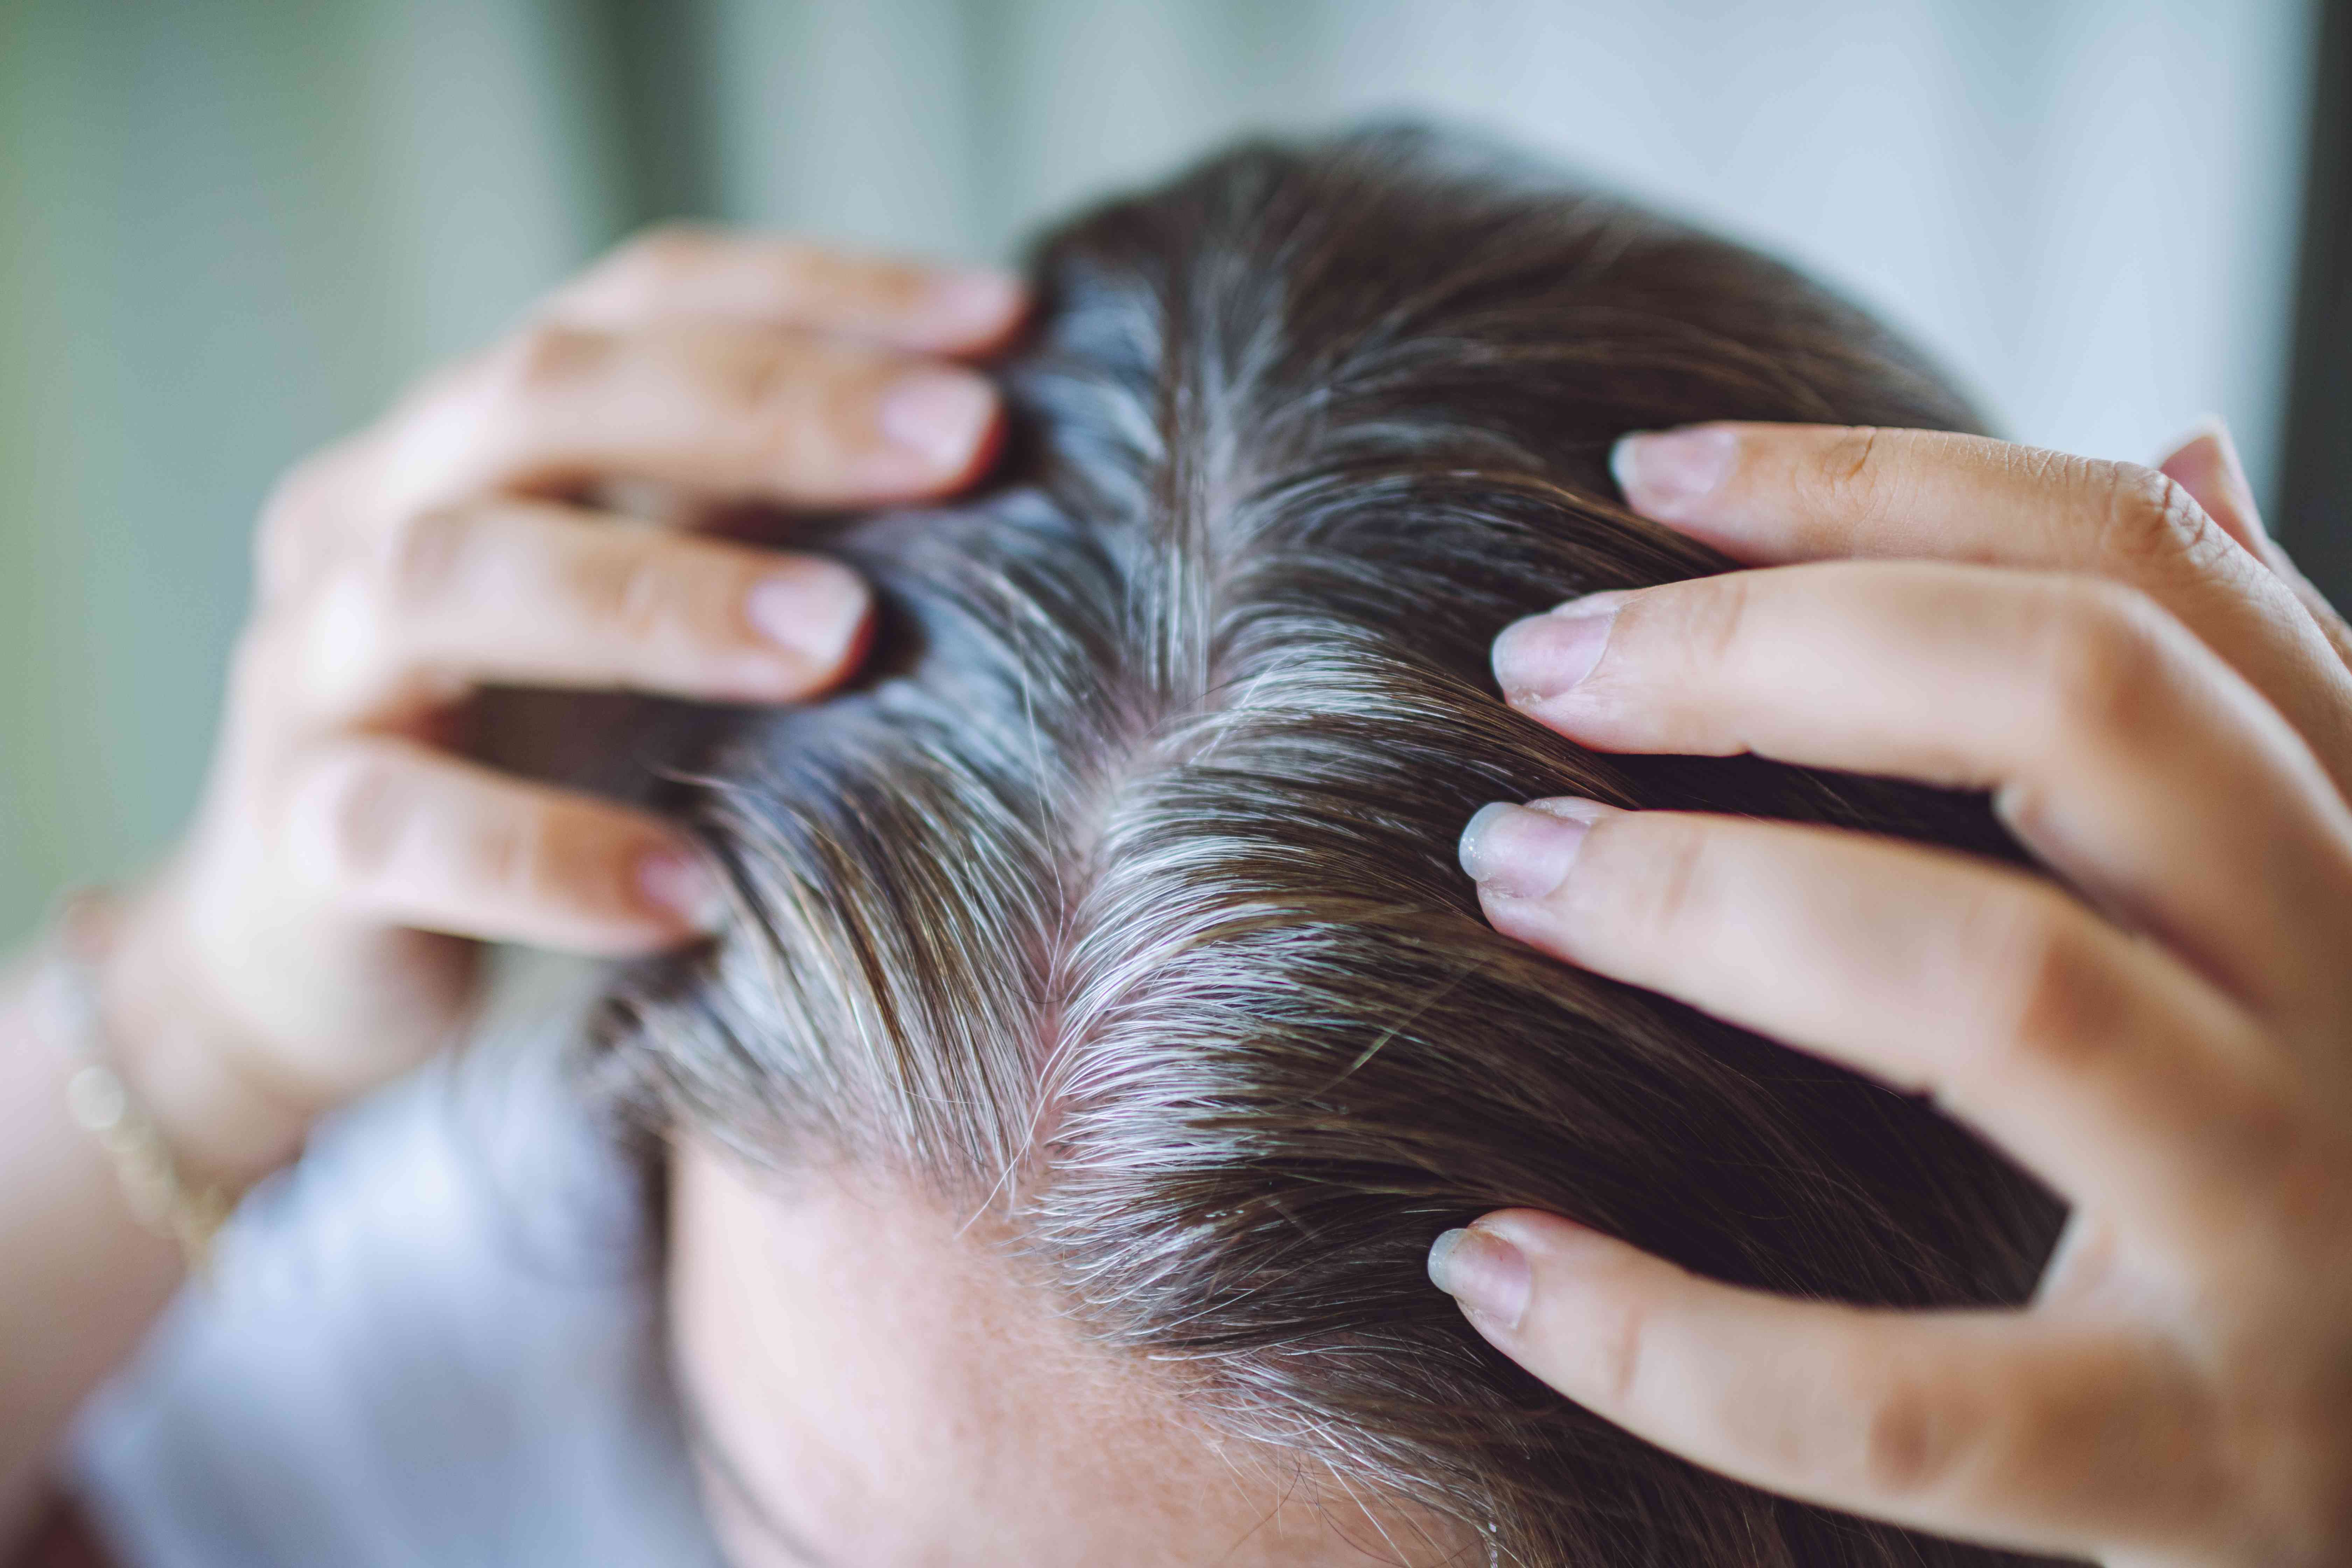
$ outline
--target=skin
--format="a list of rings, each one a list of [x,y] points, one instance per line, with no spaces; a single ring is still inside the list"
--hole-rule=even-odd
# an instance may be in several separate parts
[[[792,243],[666,230],[635,241],[547,300],[505,341],[429,378],[377,425],[295,468],[266,506],[257,535],[255,612],[237,646],[208,793],[176,853],[107,919],[98,983],[118,1066],[186,1168],[236,1188],[292,1160],[312,1119],[423,1059],[462,1031],[476,1005],[481,943],[506,941],[606,955],[652,952],[691,938],[714,911],[713,879],[667,825],[607,803],[491,773],[442,745],[467,695],[484,681],[651,690],[691,698],[784,701],[818,693],[854,665],[871,610],[866,586],[833,563],[694,535],[713,503],[752,500],[785,508],[899,500],[958,489],[986,466],[1002,423],[995,389],[954,357],[985,354],[1015,331],[1025,303],[1011,279],[832,255]],[[23,962],[0,979],[0,1543],[26,1517],[50,1447],[79,1400],[125,1355],[178,1282],[179,1256],[132,1221],[105,1157],[68,1116],[58,1025]],[[592,496],[617,479],[673,526],[617,528]]]
[[[1601,749],[1769,756],[1983,790],[2058,885],[1944,851],[1806,826],[1554,801],[1482,811],[1463,848],[1495,927],[1557,957],[1671,995],[1933,1099],[2035,1171],[2075,1209],[2033,1303],[2016,1312],[1894,1313],[1778,1299],[1705,1280],[1561,1217],[1508,1210],[1440,1240],[1431,1271],[1488,1339],[1564,1394],[1659,1445],[1753,1484],[1955,1536],[2138,1565],[2340,1563],[2352,1554],[2352,635],[2266,536],[2224,432],[2204,430],[2151,471],[1946,434],[1719,425],[1626,439],[1616,466],[1630,504],[1757,569],[1569,605],[1504,633],[1495,660],[1507,700],[1534,721]]]
[[[190,1167],[239,1186],[295,1158],[310,1120],[419,1061],[463,1030],[478,1001],[477,958],[488,941],[623,956],[691,940],[718,913],[715,880],[666,824],[602,801],[496,774],[441,743],[463,699],[489,681],[769,702],[815,696],[855,666],[871,612],[866,586],[834,563],[693,534],[728,502],[830,508],[946,493],[985,468],[1002,424],[994,388],[941,356],[982,356],[1016,330],[1024,302],[1012,281],[692,232],[642,238],[547,300],[512,338],[429,379],[378,426],[302,464],[279,485],[257,531],[256,614],[239,644],[209,795],[173,859],[108,915],[100,981],[121,1069]],[[1008,1273],[997,1237],[915,1194],[834,1173],[779,1189],[690,1146],[679,1155],[672,1318],[714,1521],[742,1564],[1228,1563],[1236,1568],[1331,1568],[1454,1561],[1458,1539],[1274,1456],[1223,1442],[1186,1414],[1177,1386],[1082,1344],[1047,1298]],[[0,1544],[27,1522],[47,1451],[79,1400],[129,1352],[179,1280],[177,1251],[132,1223],[106,1159],[66,1114],[66,1063],[26,963],[0,984]],[[620,527],[594,499],[618,493],[669,527]]]
[[[891,1179],[823,1170],[784,1181],[752,1172],[705,1144],[690,1141],[677,1154],[669,1289],[676,1361],[713,1523],[739,1568],[950,1568],[1006,1563],[1066,1568],[1115,1563],[1142,1568],[1359,1568],[1482,1562],[1459,1527],[1387,1506],[1255,1444],[1225,1440],[1187,1413],[1182,1385],[1165,1371],[1091,1345],[1014,1265],[1011,1237],[987,1215],[959,1214]]]
[[[1496,1343],[1566,1393],[1655,1441],[1759,1484],[1960,1535],[2053,1547],[2122,1563],[2325,1563],[2352,1550],[2352,1087],[2346,1055],[2352,639],[2264,537],[2224,442],[2201,437],[2153,473],[1958,437],[1753,426],[1706,435],[1710,481],[1654,437],[1625,449],[1630,501],[1768,569],[1615,601],[1581,685],[1559,680],[1559,627],[1517,635],[1502,682],[1530,717],[1602,747],[1766,753],[1987,787],[2072,892],[1927,851],[1785,826],[1596,809],[1486,814],[1467,855],[1497,926],[1567,960],[1661,989],[1939,1098],[2076,1199],[2078,1215],[2039,1300],[2021,1314],[1896,1317],[1757,1298],[1696,1279],[1557,1217],[1506,1213],[1451,1238],[1433,1268]],[[619,955],[688,941],[715,911],[708,874],[661,822],[484,770],[442,744],[467,694],[488,680],[781,701],[818,693],[856,662],[867,615],[864,587],[828,565],[690,532],[717,500],[832,507],[949,491],[985,467],[999,419],[987,383],[947,364],[1008,338],[1022,303],[1007,281],[676,232],[639,241],[551,298],[511,340],[431,380],[381,424],[291,473],[261,521],[254,620],[239,645],[209,795],[172,860],[113,907],[99,978],[121,1068],[187,1166],[239,1185],[292,1160],[312,1119],[420,1060],[464,1028],[485,941]],[[980,1230],[904,1191],[837,1174],[778,1191],[690,1148],[682,1153],[676,1311],[684,1386],[744,1488],[714,1484],[714,1511],[749,1563],[783,1560],[741,1515],[768,1512],[840,1561],[955,1563],[973,1541],[1031,1561],[1331,1563],[1444,1545],[1217,1445],[1156,1386],[1086,1352]],[[102,1155],[68,1118],[55,1026],[25,965],[0,980],[0,1537],[73,1407],[132,1346],[177,1282],[177,1255],[132,1222]],[[672,527],[614,529],[593,498],[625,493]]]

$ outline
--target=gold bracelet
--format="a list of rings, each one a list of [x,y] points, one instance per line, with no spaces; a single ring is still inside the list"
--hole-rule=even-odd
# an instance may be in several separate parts
[[[100,919],[103,895],[82,890],[59,900],[45,971],[55,1032],[77,1064],[67,1082],[68,1105],[75,1122],[90,1133],[110,1157],[127,1205],[137,1222],[155,1235],[176,1241],[192,1274],[207,1276],[215,1237],[236,1206],[239,1194],[223,1184],[197,1181],[183,1164],[163,1130],[140,1102],[115,1066],[116,1054],[103,1018],[98,969],[100,939],[92,929]]]

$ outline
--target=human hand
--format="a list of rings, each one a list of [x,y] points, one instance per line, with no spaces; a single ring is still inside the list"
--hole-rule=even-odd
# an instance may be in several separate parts
[[[733,500],[825,507],[923,497],[961,486],[987,462],[1002,421],[997,393],[980,374],[929,357],[982,353],[1010,336],[1024,305],[1013,279],[844,258],[791,244],[665,230],[627,246],[552,296],[507,341],[427,380],[377,426],[302,463],[281,482],[260,520],[254,614],[238,644],[207,795],[184,844],[125,911],[106,984],[120,1051],[184,1158],[223,1174],[257,1173],[290,1156],[312,1116],[415,1063],[449,1037],[472,1005],[479,942],[508,942],[607,956],[647,952],[688,939],[712,917],[719,888],[694,849],[658,819],[606,801],[503,775],[446,750],[453,710],[480,683],[619,689],[730,701],[790,701],[822,691],[855,664],[871,616],[868,590],[839,563],[615,521],[582,500],[600,481],[644,482],[694,506]]]
[[[1759,1487],[1944,1534],[2126,1564],[2332,1564],[2352,1560],[2352,635],[2266,537],[2225,435],[2201,434],[2154,471],[1940,433],[1727,424],[1627,438],[1616,467],[1635,509],[1764,569],[1586,599],[1507,629],[1496,645],[1496,676],[1515,708],[1600,750],[1763,756],[1990,791],[2003,820],[2074,891],[1952,852],[1804,826],[1557,802],[1482,811],[1463,848],[1496,928],[1568,962],[1657,991],[1920,1093],[2007,1150],[2074,1205],[2034,1301],[2019,1311],[1895,1312],[1784,1299],[1708,1281],[1558,1216],[1505,1210],[1440,1239],[1431,1270],[1489,1341],[1568,1396],[1654,1443]]]

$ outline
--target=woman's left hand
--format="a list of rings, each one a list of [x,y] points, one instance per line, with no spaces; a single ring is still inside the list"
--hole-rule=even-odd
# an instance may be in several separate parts
[[[2352,1560],[2352,635],[2266,537],[2225,435],[2209,430],[2153,471],[1941,433],[1726,424],[1626,439],[1616,469],[1635,509],[1765,569],[1577,601],[1503,633],[1496,675],[1517,709],[1591,747],[1625,752],[1741,753],[1990,791],[2003,819],[2073,889],[1952,852],[1812,826],[1555,802],[1482,812],[1463,848],[1496,927],[1538,948],[1931,1096],[2063,1193],[2074,1214],[2034,1301],[2018,1311],[1895,1312],[1783,1299],[1710,1282],[1559,1217],[1507,1210],[1440,1241],[1431,1269],[1490,1341],[1571,1398],[1664,1447],[1758,1486],[1941,1533],[2128,1564],[2332,1564]]]

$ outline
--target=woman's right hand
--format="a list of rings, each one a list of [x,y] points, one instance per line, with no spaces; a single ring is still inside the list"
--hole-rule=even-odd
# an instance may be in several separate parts
[[[1630,504],[1756,568],[1587,600],[1506,631],[1495,664],[1514,707],[1580,743],[1620,752],[1737,753],[1978,790],[2055,878],[1848,829],[1559,801],[1487,814],[1464,847],[1496,928],[1551,955],[1663,994],[1927,1098],[2040,1176],[2073,1210],[2036,1293],[2016,1310],[1915,1311],[1792,1299],[1701,1277],[1570,1220],[1523,1210],[1487,1215],[1433,1252],[1433,1271],[1489,1341],[1558,1390],[1649,1442],[1755,1486],[1953,1537],[2146,1568],[2352,1563],[2352,630],[2270,540],[2225,435],[2209,430],[2150,470],[1937,432],[1724,424],[1627,437],[1616,464]]]
[[[1012,279],[842,258],[789,243],[667,230],[634,242],[553,296],[509,339],[428,379],[377,426],[305,461],[281,482],[259,522],[254,614],[238,644],[206,797],[184,844],[120,913],[105,997],[125,1070],[186,1161],[236,1180],[290,1159],[312,1117],[415,1064],[451,1037],[473,1005],[479,943],[501,941],[607,956],[644,952],[688,940],[709,919],[719,889],[692,847],[660,820],[603,800],[499,774],[442,746],[454,708],[480,682],[642,690],[695,699],[785,702],[838,680],[858,658],[871,610],[866,586],[841,564],[656,528],[623,526],[574,500],[601,479],[646,481],[678,497],[830,507],[920,498],[963,485],[988,461],[1002,414],[989,381],[937,357],[984,353],[1011,335],[1024,305]]]

